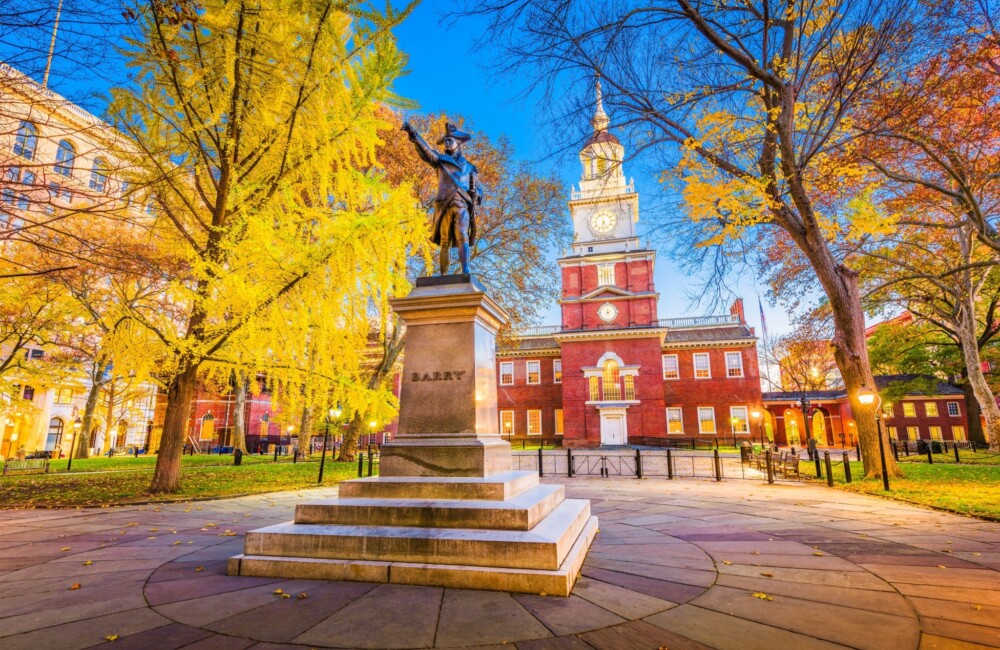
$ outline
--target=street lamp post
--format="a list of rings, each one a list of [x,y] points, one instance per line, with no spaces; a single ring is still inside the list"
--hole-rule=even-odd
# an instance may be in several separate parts
[[[340,417],[341,413],[339,406],[338,407],[329,409],[326,421],[326,428],[324,436],[321,459],[318,478],[318,484],[322,483],[329,436],[331,424]]]
[[[72,462],[75,451],[75,445],[78,434],[82,427],[82,421],[78,416],[73,423],[73,433],[67,468],[67,472],[71,471]]]
[[[883,438],[880,410],[881,406],[881,398],[878,393],[866,386],[862,386],[857,395],[858,400],[861,404],[866,406],[874,404],[875,409],[874,413],[877,423],[878,441],[884,491],[890,490]]]
[[[737,449],[736,432],[736,426],[738,422],[738,418],[732,416],[731,421],[731,432],[733,440],[733,447]]]

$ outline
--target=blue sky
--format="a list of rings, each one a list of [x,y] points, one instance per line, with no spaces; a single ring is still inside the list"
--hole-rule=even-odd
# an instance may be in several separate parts
[[[579,179],[579,164],[572,152],[554,156],[550,148],[552,125],[545,122],[550,117],[530,96],[526,102],[518,93],[524,89],[523,80],[496,77],[486,72],[499,53],[488,49],[473,50],[484,29],[484,21],[477,19],[443,20],[443,13],[456,8],[457,3],[447,0],[424,0],[396,32],[401,49],[409,55],[409,74],[397,82],[397,93],[419,103],[419,112],[458,113],[470,120],[475,128],[495,139],[505,134],[514,145],[517,156],[534,164],[539,174],[554,172],[564,180],[567,198],[572,184]],[[77,65],[57,60],[53,62],[52,89],[98,113],[102,104],[100,97],[111,85],[125,79],[125,71],[118,57],[110,53],[103,64],[85,76]],[[655,279],[660,294],[659,317],[664,318],[705,315],[706,309],[690,303],[686,290],[699,282],[685,275],[667,252],[659,249]],[[680,204],[657,180],[647,161],[626,160],[625,174],[635,178],[642,206],[656,202],[662,205]],[[748,323],[759,328],[758,294],[764,295],[765,285],[755,281],[752,272],[744,272],[732,282],[732,291],[744,298]],[[783,310],[765,305],[768,330],[772,337],[790,329],[788,316]],[[543,324],[558,324],[560,319],[557,305],[543,315]],[[649,221],[640,213],[640,236]],[[43,35],[34,33],[29,39],[37,46]],[[568,209],[557,217],[569,219]],[[579,130],[583,125],[567,125]]]

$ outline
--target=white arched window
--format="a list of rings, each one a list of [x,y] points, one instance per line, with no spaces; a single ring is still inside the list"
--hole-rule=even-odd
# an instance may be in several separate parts
[[[55,417],[50,420],[46,442],[45,450],[52,451],[60,447],[63,435],[64,427],[63,419]]]
[[[103,158],[98,158],[94,160],[89,183],[90,188],[99,192],[103,192],[106,188],[108,176],[108,166],[107,161]]]
[[[13,149],[13,153],[28,160],[33,160],[37,145],[37,128],[31,123],[26,121],[22,121],[17,132]]]
[[[72,176],[76,154],[76,150],[72,143],[67,140],[61,140],[58,144],[56,155],[56,162],[53,170],[58,174],[68,177]]]
[[[603,382],[603,400],[607,401],[612,400],[621,400],[621,395],[619,365],[614,359],[608,359],[603,366],[603,374],[602,378]]]

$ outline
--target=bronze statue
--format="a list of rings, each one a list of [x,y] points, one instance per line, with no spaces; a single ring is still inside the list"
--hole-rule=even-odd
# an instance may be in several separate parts
[[[470,247],[474,245],[476,232],[475,207],[482,204],[482,193],[476,186],[477,167],[462,156],[462,144],[470,139],[470,135],[457,129],[454,124],[447,123],[445,133],[436,143],[444,146],[444,153],[435,152],[407,121],[401,126],[413,143],[420,158],[437,170],[438,191],[434,201],[434,219],[431,241],[440,246],[439,259],[440,275],[447,275],[450,264],[450,250],[452,246],[457,247],[462,273],[469,274]]]

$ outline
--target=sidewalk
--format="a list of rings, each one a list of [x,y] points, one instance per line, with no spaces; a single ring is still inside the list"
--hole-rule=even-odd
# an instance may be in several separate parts
[[[661,648],[680,650],[699,648],[915,648],[930,649],[1000,647],[1000,525],[816,486],[658,479],[544,479],[567,484],[568,496],[590,498],[602,526],[571,598],[384,585],[225,576],[226,558],[241,551],[244,531],[290,519],[295,502],[334,495],[331,488],[187,504],[79,510],[0,511],[0,648],[42,650],[85,648],[113,640],[113,648],[304,648],[516,647],[520,649]]]

